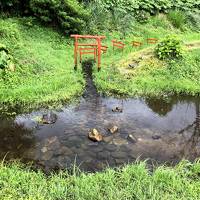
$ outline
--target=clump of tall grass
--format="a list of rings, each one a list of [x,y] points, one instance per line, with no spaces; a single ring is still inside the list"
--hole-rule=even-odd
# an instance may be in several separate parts
[[[171,10],[167,15],[167,16],[169,20],[175,28],[182,29],[183,29],[184,26],[186,22],[186,16],[183,11],[177,10]]]
[[[186,13],[188,21],[188,23],[191,29],[196,31],[200,31],[200,11],[198,12],[197,12],[190,11]]]

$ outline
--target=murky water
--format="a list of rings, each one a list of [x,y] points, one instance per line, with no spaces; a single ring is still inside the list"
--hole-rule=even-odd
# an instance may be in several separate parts
[[[192,160],[200,156],[200,98],[180,97],[170,97],[163,99],[148,99],[140,98],[123,100],[119,99],[102,97],[97,94],[91,79],[91,73],[85,67],[87,84],[86,91],[79,105],[66,107],[59,111],[52,111],[57,116],[54,124],[43,124],[39,122],[42,116],[50,111],[42,110],[24,115],[19,115],[13,120],[0,119],[0,158],[12,159],[15,158],[20,159],[25,162],[32,161],[38,166],[42,167],[46,170],[64,168],[69,167],[74,164],[78,165],[81,169],[89,171],[100,170],[108,166],[115,166],[134,161],[139,157],[143,159],[149,158],[160,163],[175,163],[183,158]],[[104,135],[104,141],[97,143],[93,142],[88,139],[88,134],[91,128],[95,128]],[[115,125],[119,127],[118,133],[112,134],[107,129]],[[114,112],[111,110],[119,106],[123,112]],[[135,138],[135,142],[130,139],[130,135]]]

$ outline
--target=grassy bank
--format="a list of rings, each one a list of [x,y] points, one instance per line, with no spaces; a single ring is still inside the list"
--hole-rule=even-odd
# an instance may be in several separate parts
[[[199,59],[200,51],[198,44],[195,49],[189,51],[189,48],[187,48],[184,59],[171,63],[166,60],[161,62],[153,55],[154,47],[156,45],[147,45],[145,40],[152,37],[162,39],[167,35],[173,33],[177,34],[184,43],[185,44],[194,42],[198,43],[200,40],[200,36],[199,32],[193,32],[189,29],[185,27],[184,31],[176,28],[168,18],[164,15],[159,15],[154,17],[153,17],[145,24],[136,23],[135,28],[130,37],[125,40],[127,44],[134,40],[146,43],[140,48],[132,48],[130,44],[128,49],[127,47],[124,52],[110,52],[110,60],[106,57],[103,62],[106,67],[103,67],[100,73],[95,72],[95,82],[99,91],[107,95],[132,96],[145,96],[143,95],[155,96],[179,94],[194,95],[200,94],[200,61]],[[132,69],[128,66],[136,61],[140,61],[139,65],[136,68]],[[141,57],[143,57],[141,62]]]
[[[23,168],[20,164],[0,165],[0,199],[5,200],[52,200],[58,199],[67,200],[114,200],[133,200],[131,199],[145,200],[149,199],[154,200],[176,200],[184,200],[189,199],[194,200],[200,198],[200,180],[199,176],[200,166],[200,162],[191,163],[184,161],[173,168],[164,166],[157,167],[153,172],[148,171],[146,164],[142,162],[126,166],[122,168],[115,169],[108,169],[102,172],[91,174],[76,172],[72,175],[70,175],[66,172],[61,172],[58,174],[53,174],[48,177],[41,172],[35,172],[28,168]]]
[[[22,108],[27,111],[30,108],[58,106],[60,104],[65,104],[73,100],[83,92],[85,83],[80,65],[76,73],[73,69],[74,65],[73,58],[73,40],[63,36],[64,35],[53,29],[42,26],[33,18],[6,18],[0,20],[0,33],[1,43],[7,46],[14,58],[15,68],[15,72],[7,72],[5,76],[1,69],[0,88],[0,101],[2,109]],[[159,62],[156,58],[144,59],[140,67],[135,70],[130,69],[122,63],[131,63],[135,56],[135,53],[141,56],[139,52],[153,46],[145,44],[140,48],[132,48],[130,44],[133,40],[144,42],[146,38],[153,37],[161,39],[166,35],[172,33],[178,34],[186,43],[200,40],[199,33],[186,28],[183,31],[174,27],[165,15],[159,15],[151,18],[143,24],[138,22],[134,24],[133,31],[128,34],[123,41],[128,45],[123,53],[120,51],[112,51],[111,39],[120,39],[120,32],[103,33],[107,38],[103,43],[109,47],[108,52],[102,56],[102,69],[99,73],[95,70],[94,75],[96,85],[99,91],[108,95],[122,95],[126,96],[145,95],[179,94],[188,94],[195,95],[200,93],[199,78],[199,48],[187,52],[184,60],[169,65],[164,62]]]
[[[107,68],[103,68],[100,73],[96,73],[95,80],[97,87],[99,91],[108,95],[129,96],[136,96],[134,95],[144,96],[146,95],[151,96],[174,95],[174,94],[183,95],[200,95],[200,78],[200,58],[199,60],[200,50],[195,48],[194,50],[188,51],[184,59],[177,61],[168,63],[168,62],[158,60],[158,59],[153,56],[143,55],[144,51],[142,51],[138,54],[133,55],[127,60],[131,61],[129,63],[126,59],[121,60],[121,65],[117,63],[109,65]],[[134,69],[130,68],[128,64],[135,64],[133,60],[140,61],[139,65]],[[145,57],[141,62],[139,58],[143,56]]]
[[[136,23],[134,31],[124,42],[127,44],[134,40],[145,43],[142,47],[138,48],[131,47],[131,45],[123,52],[110,50],[110,57],[105,57],[103,61],[103,66],[101,73],[95,72],[95,82],[99,91],[108,95],[131,96],[139,95],[140,96],[148,95],[153,96],[158,96],[172,94],[177,94],[198,95],[200,92],[200,62],[199,58],[200,52],[200,45],[199,47],[200,36],[199,32],[193,32],[189,30],[182,31],[174,27],[170,21],[164,15],[160,15],[151,18],[148,22],[144,24]],[[184,57],[182,60],[178,60],[172,63],[167,60],[163,61],[159,61],[153,54],[155,45],[146,44],[146,38],[157,38],[161,40],[167,35],[172,33],[177,34],[184,44],[186,49]],[[135,62],[140,64],[133,69],[128,64],[135,64]],[[188,43],[192,43],[194,47],[193,49],[189,48]],[[111,38],[115,36],[110,36]]]
[[[7,19],[0,19],[0,33],[1,40],[0,42],[7,46],[14,58],[15,68],[16,68],[15,72],[9,72],[3,77],[1,74],[0,83],[0,102],[10,108],[15,106],[27,108],[32,107],[47,106],[51,106],[55,103],[57,104],[70,101],[76,97],[82,94],[84,86],[84,80],[81,71],[79,70],[75,73],[73,69],[73,50],[71,41],[51,28],[47,28],[43,27],[30,18],[18,19],[13,18]]]

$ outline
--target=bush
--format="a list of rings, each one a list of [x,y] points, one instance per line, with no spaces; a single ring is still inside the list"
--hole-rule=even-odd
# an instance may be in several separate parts
[[[8,10],[8,12],[21,13],[25,13],[29,12],[27,10],[29,6],[29,0],[2,0],[4,1],[0,1],[0,8],[3,12],[7,12]]]
[[[142,21],[144,16],[145,20],[147,16],[148,18],[148,14],[154,15],[160,12],[161,13],[166,13],[170,10],[176,10],[174,9],[183,10],[199,10],[200,8],[200,4],[199,0],[195,1],[196,0],[173,0],[175,1],[169,0],[141,0],[143,1],[135,0],[89,0],[85,0],[85,2],[93,2],[101,5],[108,10],[113,11],[113,9],[117,9],[117,10],[122,12],[131,14],[140,20],[141,17]]]
[[[6,47],[5,45],[1,44],[0,45],[0,69],[4,71],[9,70],[7,69],[12,70],[14,70],[14,65],[12,60],[13,60],[12,56],[10,55],[9,51]]]
[[[0,8],[5,11],[5,10],[9,10],[9,9],[14,7],[15,6],[19,4],[19,0],[2,0],[4,1],[0,1]]]
[[[186,22],[186,16],[183,11],[177,10],[173,10],[169,12],[167,16],[169,20],[172,24],[174,27],[182,29]]]
[[[0,39],[6,39],[11,41],[15,41],[15,42],[20,39],[20,33],[18,28],[18,24],[12,21],[11,23],[6,22],[8,21],[2,20],[0,18]]]
[[[163,60],[166,59],[178,59],[182,57],[183,57],[183,48],[181,40],[177,38],[178,37],[174,35],[170,35],[165,38],[157,45],[155,49],[155,53],[159,59]]]
[[[85,22],[88,17],[87,10],[84,10],[83,6],[76,0],[53,0],[55,1],[49,0],[30,0],[30,8],[36,17],[37,16],[41,21],[49,23],[56,24],[66,32],[64,33],[80,33],[83,29],[85,25]]]
[[[198,31],[200,31],[200,11],[198,12],[194,12],[190,11],[186,13],[187,19],[191,29]]]

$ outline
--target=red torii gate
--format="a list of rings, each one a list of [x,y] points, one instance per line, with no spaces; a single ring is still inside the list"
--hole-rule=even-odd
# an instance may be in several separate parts
[[[89,54],[93,53],[95,54],[94,56],[96,57],[96,54],[98,58],[97,67],[98,65],[98,70],[100,70],[101,60],[101,55],[102,47],[103,47],[101,43],[102,39],[103,39],[107,38],[104,36],[100,36],[84,35],[71,35],[71,37],[75,39],[74,44],[74,61],[75,67],[73,68],[77,69],[78,59],[79,47],[85,47],[80,49],[83,50],[83,49],[88,50],[92,50],[91,46],[92,48],[93,46],[94,52],[84,52]],[[95,44],[82,44],[78,42],[78,39],[94,39],[98,42]],[[91,48],[86,48],[89,47]]]

